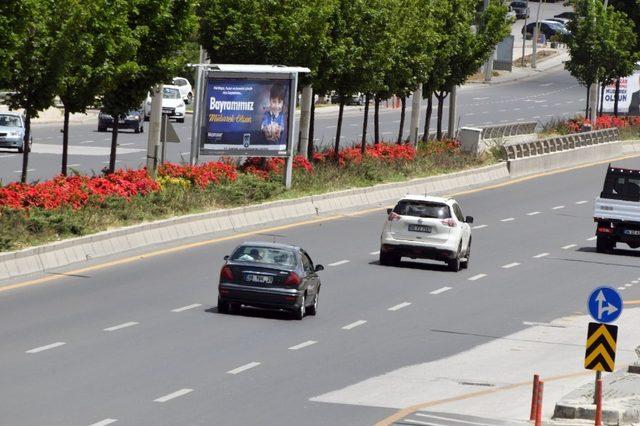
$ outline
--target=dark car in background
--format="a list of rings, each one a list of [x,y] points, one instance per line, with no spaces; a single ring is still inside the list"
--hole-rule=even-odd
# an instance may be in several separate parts
[[[553,16],[556,18],[562,18],[572,20],[575,18],[576,13],[571,11],[567,11]]]
[[[365,97],[362,93],[358,93],[351,95],[347,95],[345,98],[345,105],[355,105],[359,106],[364,105],[365,101]],[[340,99],[339,94],[333,93],[330,98],[332,104],[340,104]]]
[[[512,1],[510,4],[511,9],[515,12],[517,20],[518,19],[522,19],[529,18],[529,7],[528,7],[526,2],[524,1]]]
[[[325,268],[321,265],[314,265],[307,252],[299,247],[283,244],[259,242],[246,242],[235,248],[231,255],[225,257],[225,264],[221,267],[218,288],[218,312],[227,313],[235,311],[243,305],[261,308],[285,310],[292,312],[296,319],[300,320],[306,315],[316,315],[321,284],[317,273]]]
[[[561,36],[569,33],[565,26],[559,22],[551,21],[540,21],[540,34],[544,34],[547,40],[553,36],[557,35]],[[527,38],[533,37],[534,28],[537,22],[533,22],[526,25],[526,34]],[[523,27],[522,33],[525,34],[525,27]]]
[[[133,129],[135,133],[144,133],[144,113],[140,110],[131,110],[126,113],[124,118],[120,117],[118,125],[118,129]],[[108,128],[113,128],[113,117],[101,110],[98,117],[98,131],[101,132],[107,131]]]

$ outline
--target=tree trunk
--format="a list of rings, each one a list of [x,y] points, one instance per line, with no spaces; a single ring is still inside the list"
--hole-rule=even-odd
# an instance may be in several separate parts
[[[600,116],[603,114],[604,98],[605,88],[605,84],[603,83],[601,83],[601,87],[600,100],[599,114]]]
[[[402,144],[403,138],[403,134],[405,118],[406,108],[406,96],[403,94],[401,97],[401,114],[399,127],[399,131],[398,135],[397,144]]]
[[[379,109],[381,100],[379,96],[375,96],[374,113],[374,144],[378,144],[380,141],[380,136],[379,115]]]
[[[614,116],[618,117],[618,100],[620,88],[620,80],[619,77],[616,81],[615,90],[614,109]]]
[[[118,135],[119,121],[118,122],[119,117],[117,116],[112,116],[113,120],[112,138],[111,143],[110,159],[109,163],[108,174],[114,173],[115,170],[116,158],[117,139]]]
[[[428,97],[427,100],[428,101],[427,106],[425,120],[423,138],[421,139],[425,142],[428,142],[429,135],[430,129],[430,122],[432,114],[433,104],[433,93],[430,92]]]
[[[436,93],[436,97],[438,101],[437,127],[437,133],[436,137],[438,141],[442,140],[442,126],[443,110],[443,106],[445,97],[442,92],[439,94]]]
[[[366,141],[368,122],[369,106],[370,98],[370,94],[366,92],[365,99],[365,103],[362,134],[361,145],[361,152],[364,154],[366,147]]]
[[[312,88],[312,102],[310,115],[309,134],[309,139],[307,156],[310,161],[313,159],[314,147],[314,130],[315,108],[315,92]]]
[[[30,142],[31,122],[31,112],[26,110],[25,133],[23,144],[23,160],[21,178],[21,183],[27,183],[27,175],[30,147],[29,140]]]
[[[341,131],[342,122],[343,118],[344,104],[344,100],[342,96],[340,98],[339,113],[337,126],[336,133],[336,137],[334,145],[334,148],[336,156],[338,155],[340,143]]]
[[[65,106],[64,112],[63,135],[62,163],[61,170],[62,175],[67,176],[68,152],[68,148],[69,116],[69,111]]]
[[[590,83],[587,87],[586,106],[585,114],[585,118],[589,119],[592,117],[589,115],[590,101],[590,93],[591,85]]]

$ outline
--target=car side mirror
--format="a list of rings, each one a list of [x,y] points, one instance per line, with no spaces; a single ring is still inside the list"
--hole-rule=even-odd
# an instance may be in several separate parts
[[[394,210],[391,208],[387,208],[387,214],[392,214],[390,213]]]
[[[468,216],[465,218],[465,222],[468,223],[473,223],[474,219],[472,216]]]
[[[225,255],[224,258],[225,262],[226,261],[231,257],[229,255]]]
[[[324,266],[320,264],[319,264],[315,266],[315,272],[318,272],[324,270]]]

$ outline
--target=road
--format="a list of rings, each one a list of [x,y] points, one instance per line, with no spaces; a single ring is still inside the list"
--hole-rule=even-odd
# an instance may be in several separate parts
[[[481,85],[466,86],[458,92],[459,126],[481,126],[521,121],[539,121],[541,125],[555,119],[573,116],[582,111],[586,91],[565,71],[559,68],[524,80],[491,86]],[[108,164],[111,134],[98,132],[96,123],[75,124],[70,127],[70,153],[68,163],[71,168],[86,174],[98,174]],[[29,181],[47,179],[60,172],[62,136],[59,125],[39,125],[33,127],[34,144],[29,162]],[[145,134],[135,134],[130,130],[120,131],[117,168],[136,168],[145,165],[148,123],[145,123]],[[335,139],[337,120],[336,107],[317,108],[315,130],[315,144],[320,147],[332,146]],[[348,146],[360,142],[362,131],[363,107],[346,107],[342,131],[341,145]],[[182,142],[178,144],[168,144],[167,160],[172,162],[189,161],[191,122],[173,124]],[[0,150],[0,179],[5,184],[19,179],[22,165],[22,156],[13,150]],[[399,131],[400,109],[382,107],[380,116],[382,140],[395,141]],[[408,137],[411,108],[407,108],[403,136]],[[371,108],[369,121],[368,140],[373,141],[373,112]],[[435,131],[437,109],[434,111],[430,127]],[[448,105],[444,104],[444,128],[446,129]],[[205,161],[214,157],[201,157]]]
[[[449,273],[442,264],[409,260],[394,268],[377,264],[378,237],[386,215],[383,209],[327,217],[280,228],[278,240],[298,244],[307,249],[316,263],[324,264],[319,314],[297,322],[285,314],[246,309],[235,315],[222,315],[216,311],[216,281],[223,257],[244,239],[264,240],[272,237],[256,235],[213,241],[203,246],[136,258],[127,263],[100,265],[80,272],[69,269],[49,272],[59,275],[57,280],[0,292],[0,392],[2,425],[105,425],[115,420],[122,425],[371,425],[413,402],[416,393],[436,400],[454,385],[461,394],[478,391],[481,372],[496,372],[487,387],[529,379],[539,364],[554,360],[543,348],[572,348],[576,351],[575,370],[581,371],[584,341],[552,341],[556,328],[545,328],[542,335],[519,340],[532,347],[532,360],[516,369],[507,362],[523,348],[510,347],[463,363],[457,358],[486,344],[511,340],[506,337],[561,318],[585,313],[588,292],[605,282],[620,287],[625,301],[640,300],[638,251],[619,249],[614,255],[596,254],[591,201],[601,187],[606,165],[597,165],[456,195],[465,214],[475,216],[470,269]],[[514,409],[508,399],[489,409],[497,423],[514,424],[526,416],[504,420],[501,413]],[[429,375],[402,368],[426,363],[438,365]],[[432,414],[451,419],[457,411],[444,414],[434,406]],[[391,383],[382,375],[399,371]],[[637,167],[637,158],[618,163]],[[438,424],[469,424],[431,419]]]

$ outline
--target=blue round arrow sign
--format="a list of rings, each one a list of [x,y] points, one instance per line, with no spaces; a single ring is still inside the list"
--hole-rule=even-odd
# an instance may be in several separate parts
[[[588,306],[591,316],[597,321],[603,323],[609,323],[615,321],[621,314],[623,307],[623,303],[619,293],[614,289],[610,287],[597,287],[591,294],[588,301]]]

